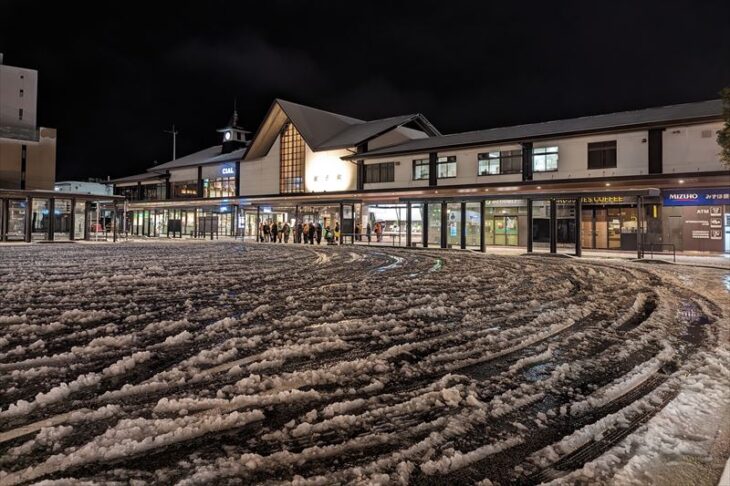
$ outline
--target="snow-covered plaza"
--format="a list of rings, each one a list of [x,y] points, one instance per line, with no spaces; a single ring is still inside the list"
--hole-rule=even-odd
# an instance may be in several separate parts
[[[515,484],[718,484],[730,446],[730,271],[689,266],[531,256],[492,256],[463,251],[259,244],[212,242],[29,245],[0,247],[0,483],[169,484]]]

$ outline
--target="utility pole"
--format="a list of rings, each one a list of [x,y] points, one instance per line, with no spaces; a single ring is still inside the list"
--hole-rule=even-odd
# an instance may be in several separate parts
[[[173,153],[172,160],[176,160],[176,137],[179,132],[177,131],[176,130],[174,123],[172,126],[172,130],[164,130],[164,133],[172,134],[173,138]]]

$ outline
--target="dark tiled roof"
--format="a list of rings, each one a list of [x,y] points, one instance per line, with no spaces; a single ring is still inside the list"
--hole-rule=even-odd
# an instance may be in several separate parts
[[[654,126],[682,121],[707,120],[722,117],[722,100],[711,100],[699,102],[681,104],[561,120],[459,133],[414,140],[346,157],[350,159],[369,157],[377,157],[400,154],[419,153],[441,149],[521,141],[556,136]]]
[[[216,145],[173,160],[150,168],[149,172],[163,172],[167,170],[186,167],[228,162],[240,160],[246,148],[242,148],[223,154],[221,153],[222,145]]]

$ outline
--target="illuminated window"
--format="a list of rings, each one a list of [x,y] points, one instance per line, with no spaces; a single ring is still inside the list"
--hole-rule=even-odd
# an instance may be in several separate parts
[[[457,167],[456,156],[445,156],[441,157],[438,157],[437,164],[437,174],[439,179],[448,178],[455,178],[457,174]]]
[[[534,148],[533,153],[533,171],[536,172],[558,171],[558,147],[554,146],[552,147],[546,147]]]
[[[203,197],[207,198],[226,197],[231,197],[235,196],[235,177],[221,177],[223,178],[208,179],[204,179],[203,184]]]
[[[288,122],[283,128],[281,133],[280,154],[280,193],[291,193],[304,192],[305,143],[295,126]]]
[[[521,172],[522,154],[521,150],[514,150],[510,151],[498,151],[478,154],[478,176],[505,174],[515,174]]]
[[[172,182],[172,193],[174,198],[192,198],[197,197],[197,181],[181,181],[177,182]]]
[[[429,159],[418,159],[413,161],[413,180],[428,180],[430,171],[429,166]]]

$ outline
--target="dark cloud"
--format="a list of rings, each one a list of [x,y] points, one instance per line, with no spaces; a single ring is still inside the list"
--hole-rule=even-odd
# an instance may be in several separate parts
[[[8,63],[40,69],[39,122],[59,129],[58,177],[119,176],[146,169],[153,161],[170,159],[170,137],[162,132],[174,122],[180,131],[178,151],[183,154],[217,143],[216,128],[226,123],[236,97],[242,124],[254,130],[275,96],[366,119],[415,112],[425,113],[444,133],[711,98],[730,81],[730,37],[726,34],[730,3],[723,1],[648,0],[643,2],[605,1],[523,2],[421,1],[364,2],[271,0],[267,2],[134,2],[102,3],[0,0],[0,47]]]

